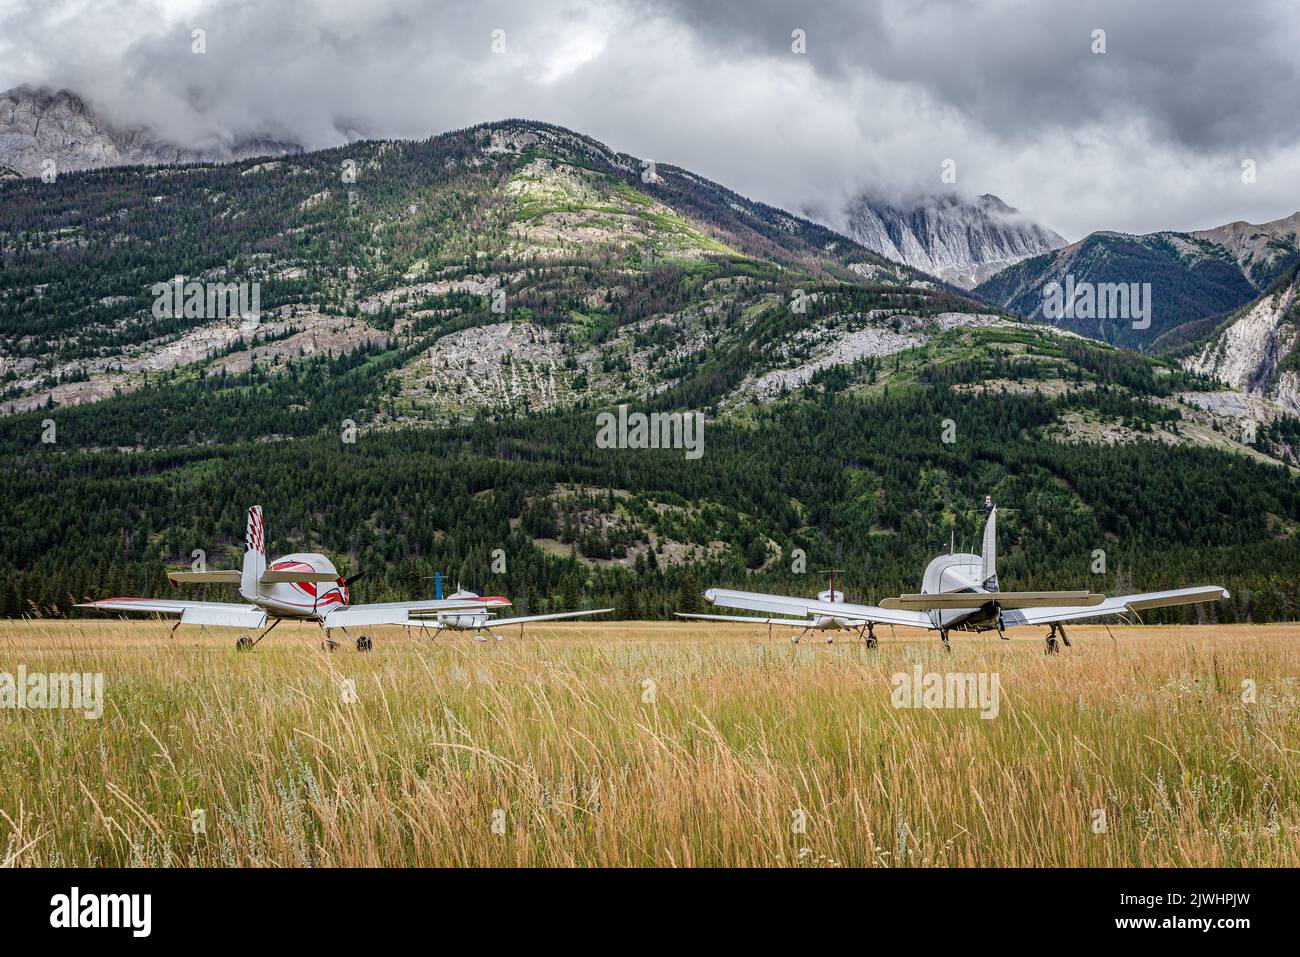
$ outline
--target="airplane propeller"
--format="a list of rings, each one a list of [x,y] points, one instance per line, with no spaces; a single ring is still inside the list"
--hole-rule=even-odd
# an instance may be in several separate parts
[[[366,573],[363,571],[347,577],[340,577],[339,584],[345,589],[350,588],[352,584],[363,576]],[[313,610],[315,610],[320,597],[318,592],[313,599]]]

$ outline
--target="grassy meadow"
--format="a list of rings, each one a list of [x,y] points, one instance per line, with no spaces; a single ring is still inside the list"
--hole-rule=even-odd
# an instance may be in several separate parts
[[[374,653],[322,652],[317,627],[283,624],[251,653],[236,653],[233,633],[144,621],[0,621],[0,672],[103,672],[104,715],[95,721],[74,710],[0,710],[0,865],[182,866],[485,865],[671,866],[1300,865],[1300,625],[1070,629],[1074,647],[1058,657],[1044,656],[1041,629],[1016,629],[1012,641],[958,635],[947,655],[932,636],[884,629],[876,651],[841,636],[832,646],[811,636],[798,646],[761,628],[703,623],[557,623],[481,645],[462,633],[431,640],[398,628],[376,629]],[[976,710],[895,708],[890,678],[919,664],[926,672],[997,673],[1001,700],[996,717],[984,720]]]

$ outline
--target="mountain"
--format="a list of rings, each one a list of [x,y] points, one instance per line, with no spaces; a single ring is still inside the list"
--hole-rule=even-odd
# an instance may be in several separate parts
[[[684,170],[660,164],[652,173],[637,159],[558,127],[518,122],[474,128],[420,143],[369,142],[310,155],[192,170],[79,173],[50,184],[28,179],[8,185],[0,245],[12,264],[0,318],[6,364],[3,411],[91,401],[139,388],[160,371],[185,368],[245,370],[260,362],[350,350],[442,331],[424,357],[414,357],[394,374],[386,415],[402,422],[436,410],[510,409],[573,403],[583,396],[623,394],[634,381],[648,391],[677,381],[718,350],[760,347],[745,338],[765,322],[772,343],[788,328],[813,326],[844,295],[873,316],[909,310],[916,317],[989,309],[936,288],[930,278],[884,259],[824,227],[741,196]],[[198,281],[257,284],[262,311],[256,321],[234,317],[155,315],[153,286],[179,275]],[[61,202],[75,208],[52,219],[45,212]],[[673,324],[650,321],[664,313],[676,314]]]
[[[1134,348],[1144,348],[1183,324],[1223,315],[1252,301],[1300,257],[1300,217],[1299,213],[1274,222],[1256,225],[1237,223],[1194,233],[1160,232],[1144,235],[1098,232],[1059,250],[1025,260],[1002,271],[981,283],[974,291],[982,298],[1034,321],[1049,321],[1080,334]],[[1088,283],[1094,291],[1116,284],[1150,284],[1149,317],[1107,313],[1082,316],[1045,315],[1046,293],[1069,278],[1076,290]]]
[[[1196,401],[1226,390],[1176,364],[1013,318],[816,223],[749,199],[680,167],[644,162],[561,127],[509,119],[413,142],[367,141],[320,152],[215,165],[107,168],[0,183],[0,615],[58,612],[88,594],[167,593],[164,567],[186,565],[201,548],[217,568],[237,566],[246,506],[264,505],[272,551],[324,550],[350,571],[366,570],[359,601],[412,595],[435,569],[470,586],[513,595],[522,614],[600,601],[627,615],[667,616],[707,584],[745,584],[807,593],[819,586],[796,570],[843,557],[849,590],[868,599],[915,588],[918,571],[941,544],[977,534],[971,506],[989,494],[1015,508],[1004,526],[1003,578],[1019,587],[1153,588],[1213,578],[1232,589],[1234,605],[1154,614],[1270,618],[1300,599],[1300,495],[1296,495],[1294,419],[1279,418],[1246,441],[1235,418]],[[627,434],[609,448],[598,414],[660,415],[659,449]],[[686,416],[701,423],[697,456],[684,444]],[[1097,548],[1110,555],[1104,576],[1090,572]]]
[[[986,194],[971,202],[953,194],[941,194],[897,205],[862,195],[850,203],[845,212],[845,232],[863,245],[884,256],[936,276],[956,286],[969,289],[1000,270],[1023,259],[1061,247],[1067,240],[1049,229],[1031,222],[996,196]]]
[[[1268,223],[1255,225],[1240,221],[1212,229],[1191,233],[1194,238],[1208,241],[1227,250],[1255,289],[1264,289],[1296,259],[1297,246],[1300,242],[1300,211],[1287,217]]]
[[[121,165],[153,165],[236,160],[255,156],[292,154],[302,151],[298,146],[255,137],[229,143],[212,143],[196,149],[166,142],[142,127],[117,128],[93,111],[82,98],[68,91],[55,91],[23,85],[0,93],[0,179],[16,176],[41,176],[50,160],[58,174],[80,170]]]
[[[1269,400],[1293,414],[1300,414],[1300,265],[1292,265],[1289,270],[1276,279],[1267,291],[1247,305],[1224,317],[1188,324],[1157,340],[1154,346],[1189,371],[1217,379],[1242,392]]]

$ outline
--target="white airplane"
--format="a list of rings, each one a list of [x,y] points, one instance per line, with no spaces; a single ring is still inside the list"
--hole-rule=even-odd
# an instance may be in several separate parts
[[[868,647],[875,647],[877,642],[874,632],[874,623],[868,619],[838,614],[821,614],[808,616],[804,618],[778,617],[752,617],[678,612],[675,616],[690,619],[767,624],[770,636],[773,626],[788,626],[799,632],[791,635],[791,641],[797,644],[808,631],[827,631],[826,642],[833,643],[835,631],[853,631],[865,640]],[[834,569],[830,569],[829,589],[817,594],[817,601],[822,604],[845,605],[845,594],[835,588]],[[705,594],[713,594],[715,590]]]
[[[1230,593],[1220,586],[1202,586],[1113,597],[1081,591],[1033,592],[1000,592],[996,570],[996,507],[986,498],[987,519],[983,535],[982,554],[958,553],[941,555],[930,562],[923,575],[921,592],[884,600],[877,606],[802,598],[713,588],[704,593],[705,599],[715,605],[777,614],[807,616],[832,616],[848,621],[866,621],[868,646],[874,646],[873,624],[910,626],[938,631],[946,649],[951,631],[996,631],[1005,639],[1005,627],[1042,624],[1051,626],[1045,642],[1048,654],[1059,652],[1057,634],[1067,647],[1070,643],[1063,625],[1068,621],[1136,613],[1151,608],[1227,599]]]
[[[329,636],[336,627],[351,639],[348,626],[420,624],[428,617],[449,611],[477,611],[486,614],[485,608],[510,605],[506,598],[473,596],[355,605],[350,603],[349,587],[360,575],[342,578],[330,560],[320,553],[294,553],[267,564],[262,508],[255,505],[248,510],[245,551],[242,570],[168,572],[172,584],[224,583],[237,585],[246,603],[236,603],[114,597],[75,606],[104,611],[180,615],[173,631],[182,624],[191,624],[263,630],[255,640],[245,633],[237,641],[238,650],[251,649],[284,620],[315,621],[325,629],[324,648],[334,650],[338,644]],[[366,652],[374,648],[371,636],[363,634],[354,640],[358,651]]]
[[[612,608],[597,609],[500,619],[494,618],[492,613],[483,607],[472,607],[468,610],[450,611],[439,611],[431,620],[422,618],[419,623],[421,628],[433,628],[436,632],[445,629],[474,631],[476,641],[487,641],[481,633],[485,632],[500,642],[502,637],[494,633],[491,628],[518,625],[522,627],[524,623],[590,616],[611,612]],[[473,592],[459,589],[448,597],[447,601],[497,601],[506,602],[506,599],[484,599]],[[442,585],[440,573],[435,572],[435,598],[442,601]]]

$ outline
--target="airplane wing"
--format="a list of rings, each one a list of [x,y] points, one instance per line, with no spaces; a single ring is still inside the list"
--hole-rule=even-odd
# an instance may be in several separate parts
[[[145,613],[180,616],[181,623],[259,629],[265,625],[266,613],[252,604],[135,598],[121,597],[78,604],[74,607],[121,613]]]
[[[678,617],[689,619],[710,620],[728,622],[757,623],[772,625],[785,625],[809,627],[816,623],[815,618],[799,619],[784,617],[775,617],[771,618],[740,616],[699,614],[695,613],[674,613]]]
[[[511,604],[506,598],[437,599],[351,605],[330,610],[324,615],[324,624],[326,628],[385,624],[400,625],[418,624],[441,611],[448,611],[505,607]]]
[[[533,622],[596,615],[613,611],[613,608],[587,610],[520,617],[505,619],[489,619],[487,626],[491,628]]]
[[[975,609],[995,601],[1000,608],[1063,607],[1089,607],[1103,604],[1105,596],[1084,591],[1056,592],[982,592],[947,592],[927,594],[907,594],[882,600],[881,607],[887,609],[907,609],[918,610],[941,609]]]
[[[173,584],[192,583],[199,584],[206,583],[239,584],[241,580],[241,572],[237,570],[219,570],[202,572],[190,571],[168,571],[168,578]]]
[[[1230,597],[1229,592],[1220,586],[1198,586],[1187,588],[1112,597],[1099,604],[1088,607],[1041,607],[1006,610],[1002,612],[1003,626],[1031,625],[1101,617],[1109,615],[1120,615],[1152,608],[1209,601],[1225,600]]]
[[[883,608],[877,606],[842,603],[823,602],[812,599],[720,589],[709,589],[704,596],[712,604],[755,611],[804,616],[819,615],[877,623],[928,628],[933,628],[929,615],[921,611]]]
[[[174,584],[197,584],[210,583],[241,584],[242,574],[238,569],[200,572],[188,571],[176,571],[168,572],[168,578]],[[305,571],[293,570],[269,570],[264,572],[259,580],[261,584],[319,582],[335,582],[339,576],[335,573],[312,570]]]

